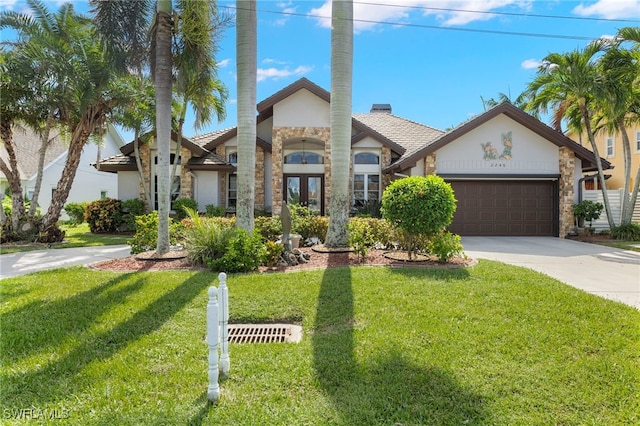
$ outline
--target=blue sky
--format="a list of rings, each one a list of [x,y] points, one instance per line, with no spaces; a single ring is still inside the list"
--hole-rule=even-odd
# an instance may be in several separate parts
[[[499,91],[516,98],[535,75],[537,65],[548,53],[574,50],[599,37],[614,35],[619,27],[640,25],[640,0],[558,1],[494,0],[369,0],[365,3],[354,2],[354,25],[353,112],[368,112],[373,103],[390,103],[395,115],[440,129],[452,127],[483,111],[482,98],[498,97]],[[305,77],[330,91],[330,21],[330,1],[257,1],[258,5],[258,68],[257,101],[262,100],[300,78]],[[235,28],[231,27],[224,34],[217,57],[220,65],[219,76],[230,92],[226,119],[207,126],[198,133],[236,126]],[[26,5],[23,0],[0,0],[0,9],[19,10]],[[185,125],[185,135],[196,134],[191,119]],[[236,1],[219,1],[219,6],[234,10]],[[86,4],[76,0],[78,10],[86,9]],[[54,11],[61,2],[47,2]]]

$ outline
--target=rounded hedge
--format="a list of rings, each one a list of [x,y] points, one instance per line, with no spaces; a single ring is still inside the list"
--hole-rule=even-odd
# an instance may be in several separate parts
[[[401,229],[407,233],[415,235],[435,235],[451,223],[456,207],[456,200],[451,185],[447,183],[439,176],[430,175],[426,177],[415,176],[400,179],[392,182],[383,193],[381,210],[383,218],[388,221],[394,226]]]

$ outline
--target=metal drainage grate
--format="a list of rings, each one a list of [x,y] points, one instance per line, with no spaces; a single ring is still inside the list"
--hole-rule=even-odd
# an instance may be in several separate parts
[[[300,326],[288,324],[228,324],[228,338],[230,343],[265,343],[284,342],[295,343],[300,342],[302,335],[302,329]]]

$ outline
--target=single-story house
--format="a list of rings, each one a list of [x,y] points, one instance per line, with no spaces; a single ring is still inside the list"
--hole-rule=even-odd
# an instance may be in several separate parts
[[[117,198],[118,180],[116,176],[101,173],[91,164],[105,157],[111,157],[118,154],[124,142],[115,127],[109,124],[100,144],[90,141],[84,147],[73,184],[66,202],[88,202],[107,197]],[[13,136],[19,170],[24,194],[28,199],[32,198],[35,188],[41,144],[40,138],[33,130],[15,127]],[[53,133],[46,151],[41,188],[38,200],[40,211],[44,214],[48,209],[66,163],[68,151],[67,147],[68,143],[63,136],[57,133]],[[3,195],[9,184],[4,174],[0,172],[0,189]],[[8,164],[8,155],[4,146],[0,144],[0,155]],[[67,218],[63,210],[62,219]]]
[[[370,112],[352,114],[352,176],[351,187],[353,203],[380,200],[384,188],[394,179],[406,176],[437,174],[452,184],[459,205],[450,230],[461,235],[520,235],[565,236],[573,226],[572,205],[575,201],[575,189],[584,173],[595,169],[593,153],[509,103],[503,103],[447,132],[393,115],[389,104],[374,104]],[[298,202],[321,214],[327,211],[331,177],[329,92],[303,77],[259,103],[257,109],[255,208],[279,214],[283,201]],[[202,211],[208,203],[233,211],[237,199],[235,165],[237,157],[237,127],[183,139],[180,163],[180,177],[174,181],[174,197],[194,197]],[[122,147],[120,154],[100,162],[100,170],[118,173],[118,192],[121,199],[144,197],[133,153],[133,142]],[[141,158],[146,184],[155,198],[155,145],[151,143],[141,147]]]

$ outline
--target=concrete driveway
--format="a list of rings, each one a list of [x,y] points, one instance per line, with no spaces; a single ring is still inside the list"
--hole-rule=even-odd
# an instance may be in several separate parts
[[[110,246],[104,246],[40,250],[8,254],[4,254],[0,256],[0,278],[7,278],[22,275],[33,272],[76,265],[86,265],[100,261],[126,257],[130,255],[130,246],[126,245],[112,245]]]
[[[462,237],[462,243],[466,254],[471,258],[495,260],[509,264],[526,267],[545,274],[584,291],[640,309],[640,252],[619,249],[598,245],[551,237]]]

